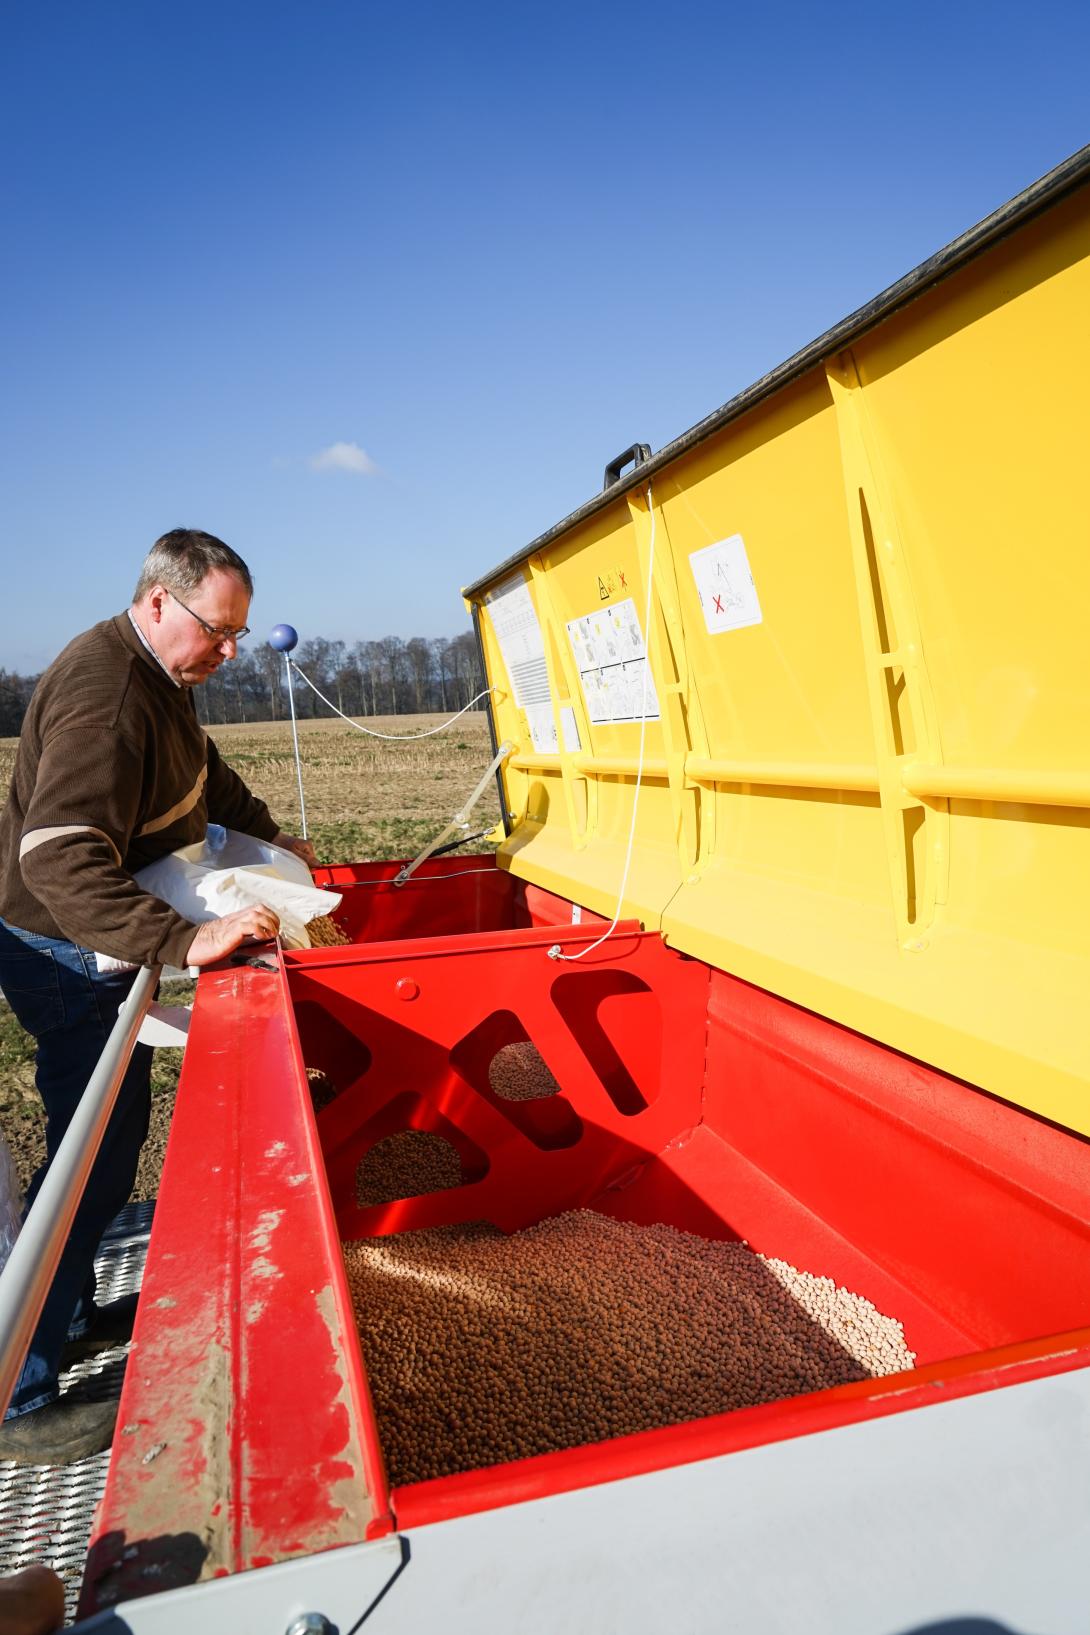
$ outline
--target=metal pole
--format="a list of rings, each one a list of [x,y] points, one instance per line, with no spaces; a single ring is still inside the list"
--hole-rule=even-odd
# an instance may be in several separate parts
[[[408,881],[418,867],[442,847],[449,837],[460,832],[463,840],[467,837],[471,813],[481,798],[489,781],[498,771],[503,761],[512,754],[516,745],[506,740],[500,747],[491,763],[475,788],[444,830],[425,846],[414,859],[404,865],[393,880],[394,887],[399,887]]]
[[[308,839],[300,755],[294,701],[293,683],[290,657],[286,652],[285,657],[295,759],[296,763],[301,820],[302,836]]]
[[[93,1165],[160,973],[158,966],[140,969],[33,1205],[0,1276],[0,1414],[6,1411]]]

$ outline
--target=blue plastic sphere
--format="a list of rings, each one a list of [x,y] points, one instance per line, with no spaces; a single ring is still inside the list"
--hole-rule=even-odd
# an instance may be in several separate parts
[[[269,634],[268,643],[275,650],[286,653],[294,649],[298,641],[298,633],[291,625],[282,623],[275,626]]]

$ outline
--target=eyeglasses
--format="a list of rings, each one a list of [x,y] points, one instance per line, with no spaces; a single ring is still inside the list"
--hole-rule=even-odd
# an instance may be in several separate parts
[[[167,591],[177,603],[198,622],[209,639],[220,641],[228,640],[238,642],[250,633],[250,627],[245,625],[238,628],[212,626],[179,599],[173,591]]]

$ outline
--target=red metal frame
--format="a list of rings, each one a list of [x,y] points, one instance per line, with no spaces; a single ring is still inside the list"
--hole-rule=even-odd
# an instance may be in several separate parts
[[[859,1249],[937,1320],[964,1336],[964,1350],[1000,1347],[1090,1323],[1090,1141],[716,970],[710,984],[705,1120],[724,1144],[803,1211],[796,1226],[770,1216],[747,1221],[745,1235],[753,1245],[809,1266],[816,1222],[826,1271],[835,1276],[849,1270],[831,1237]],[[908,1340],[926,1361],[952,1354],[944,1331],[935,1338],[907,1323]]]
[[[276,971],[233,968],[202,975],[148,1261],[134,1350],[83,1609],[211,1571],[231,1571],[405,1527],[807,1433],[1090,1364],[1090,1143],[672,950],[631,923],[572,964],[547,958],[554,939],[573,955],[596,941],[602,922],[572,926],[570,905],[481,866],[468,883],[461,860],[442,863],[414,899],[387,884],[396,864],[348,870],[342,924],[383,931],[388,940],[281,955]],[[921,1364],[914,1372],[389,1492],[345,1279],[340,1239],[483,1218],[507,1231],[581,1205],[636,1222],[663,1220],[710,1237],[735,1238],[845,1283],[901,1319]],[[442,1133],[462,1156],[463,1185],[363,1210],[355,1200],[357,1170],[375,1143],[398,1128]],[[560,1088],[551,1100],[506,1104],[490,1085],[489,1061],[504,1042],[533,1041]],[[315,1120],[303,1066],[325,1070],[339,1093]],[[350,906],[368,871],[382,881],[359,914]]]
[[[341,1093],[319,1114],[318,1125],[339,1232],[345,1240],[455,1221],[487,1220],[506,1231],[582,1203],[644,1167],[685,1126],[699,1121],[708,974],[706,967],[669,953],[659,936],[622,926],[608,944],[570,965],[546,957],[557,933],[548,927],[286,955],[286,966],[306,1063],[327,1072]],[[362,1210],[355,1202],[355,1174],[370,1148],[398,1125],[445,1135],[459,1151],[470,1181],[458,1189]],[[520,1037],[533,1041],[563,1091],[547,1101],[507,1103],[490,1088],[487,1069],[497,1047]],[[598,938],[598,929],[567,927],[564,950],[575,954]]]
[[[238,966],[202,974],[155,1215],[113,1453],[83,1582],[82,1616],[123,1599],[374,1536],[391,1528],[388,1494],[345,1276],[282,973]]]
[[[570,925],[571,903],[496,866],[492,858],[468,856],[425,861],[403,886],[393,883],[403,864],[393,861],[327,866],[313,871],[316,885],[342,894],[342,903],[334,918],[355,943],[372,944],[388,940],[490,932],[540,925]],[[603,923],[598,915],[581,910],[583,924]]]

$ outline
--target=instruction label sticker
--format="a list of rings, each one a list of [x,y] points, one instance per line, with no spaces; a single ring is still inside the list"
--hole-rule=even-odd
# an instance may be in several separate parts
[[[646,720],[659,720],[659,701],[647,660],[645,644],[634,600],[630,598],[613,607],[600,609],[567,623],[568,634],[583,690],[590,722],[598,724],[640,721],[646,704]]]
[[[542,633],[526,580],[517,573],[486,594],[485,603],[500,649],[518,708],[526,713],[534,750],[540,753],[557,753],[558,745]]]
[[[708,633],[715,634],[760,624],[763,617],[742,536],[737,534],[690,554],[689,560]]]
[[[561,724],[565,750],[573,753],[581,750],[581,741],[575,711],[569,705],[561,708]]]

